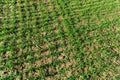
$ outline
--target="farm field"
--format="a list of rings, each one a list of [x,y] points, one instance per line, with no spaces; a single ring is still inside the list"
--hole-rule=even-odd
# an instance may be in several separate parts
[[[0,80],[120,80],[120,0],[0,0]]]

